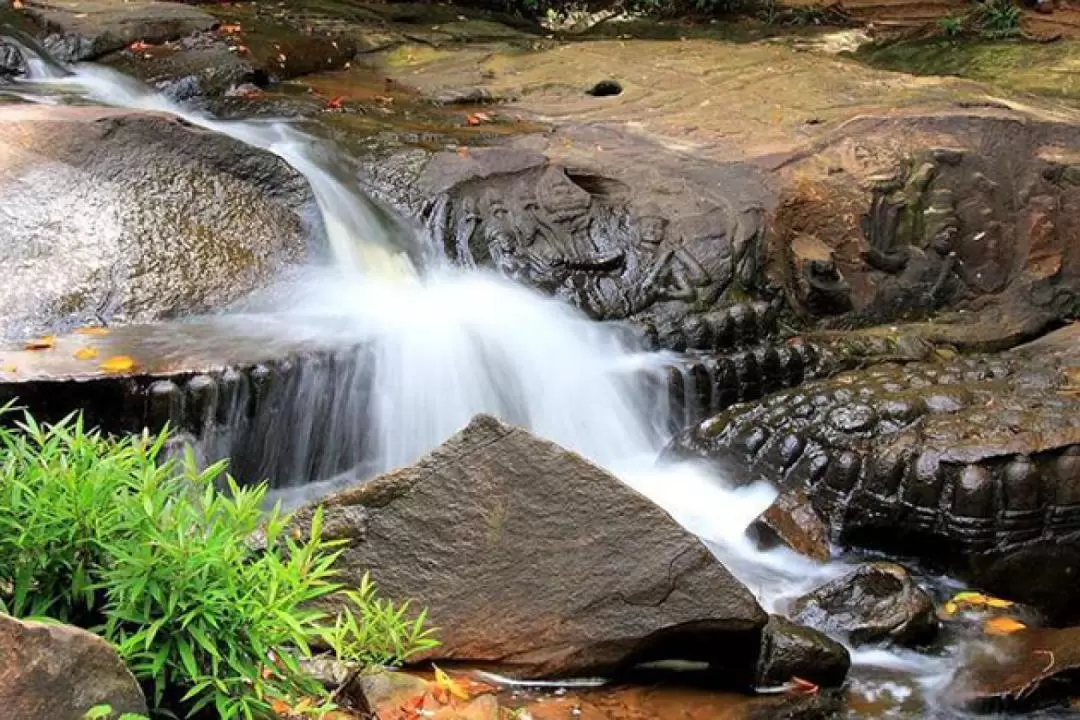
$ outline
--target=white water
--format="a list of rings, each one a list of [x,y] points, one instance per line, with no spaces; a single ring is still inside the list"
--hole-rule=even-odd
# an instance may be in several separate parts
[[[773,500],[776,492],[764,485],[735,489],[691,463],[657,466],[656,459],[667,439],[668,409],[661,383],[649,381],[662,359],[627,346],[614,333],[566,306],[483,271],[434,267],[420,273],[406,258],[404,240],[384,226],[368,200],[352,183],[336,176],[318,156],[318,143],[284,122],[221,122],[184,109],[126,77],[102,68],[81,65],[68,74],[44,72],[27,85],[71,92],[103,104],[170,113],[276,154],[308,178],[321,211],[335,265],[314,270],[283,291],[289,306],[275,310],[276,317],[301,324],[314,315],[348,320],[358,337],[375,341],[376,389],[368,421],[377,428],[377,470],[409,463],[464,426],[475,413],[486,412],[524,426],[603,465],[659,505],[708,544],[729,569],[753,591],[767,610],[781,608],[784,601],[845,571],[839,562],[823,566],[783,549],[761,553],[745,535],[745,529]],[[950,669],[948,661],[881,650],[855,652],[855,664],[917,675],[930,691]]]

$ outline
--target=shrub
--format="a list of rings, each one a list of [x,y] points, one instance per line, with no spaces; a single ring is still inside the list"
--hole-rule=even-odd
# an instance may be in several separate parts
[[[223,463],[199,472],[190,453],[182,464],[159,460],[168,434],[115,439],[85,429],[79,417],[44,427],[28,416],[16,429],[0,428],[0,602],[15,616],[45,615],[89,627],[113,641],[138,678],[152,688],[153,703],[193,714],[210,707],[223,719],[272,717],[274,701],[318,696],[318,687],[299,672],[298,657],[310,655],[310,641],[329,639],[339,657],[357,662],[395,662],[434,644],[423,612],[415,621],[407,618],[407,606],[377,599],[369,581],[346,596],[351,604],[329,624],[326,614],[312,605],[342,589],[332,580],[337,545],[321,538],[322,511],[315,513],[309,538],[289,534],[289,518],[276,508],[264,515],[265,485],[243,489],[224,473]],[[265,540],[256,547],[250,540],[259,530]]]
[[[981,0],[977,5],[975,16],[984,35],[993,38],[1007,38],[1019,34],[1022,15],[1020,7],[1011,0]]]

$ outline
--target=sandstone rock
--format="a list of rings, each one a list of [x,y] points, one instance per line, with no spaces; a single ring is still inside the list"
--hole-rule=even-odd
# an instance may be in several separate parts
[[[68,625],[50,625],[22,621],[0,614],[0,706],[4,717],[13,720],[83,720],[86,711],[98,705],[110,705],[115,713],[147,713],[146,702],[139,685],[112,648],[106,641],[86,631]]]
[[[751,525],[750,532],[758,537],[763,546],[771,546],[780,543],[805,556],[821,561],[827,561],[831,556],[828,527],[812,507],[806,490],[796,489],[781,493],[770,507]]]
[[[772,615],[763,633],[761,654],[758,661],[757,684],[762,687],[777,686],[789,683],[795,677],[812,682],[823,687],[840,687],[843,683],[851,664],[850,655],[845,647],[817,630],[794,623],[780,616]]]
[[[855,643],[870,643],[887,639],[905,645],[923,644],[934,637],[938,627],[933,601],[927,593],[918,587],[905,569],[897,564],[880,562],[862,566],[853,572],[814,590],[792,603],[792,620],[827,632],[844,633]]]
[[[429,683],[421,678],[404,672],[388,671],[374,671],[357,676],[343,694],[354,701],[354,706],[374,713],[379,717],[392,717],[403,704],[426,695],[430,688]]]
[[[946,697],[959,705],[980,711],[1027,710],[1044,705],[1066,702],[1080,691],[1077,679],[1080,668],[1080,627],[1060,629],[1043,628],[1022,630],[1014,634],[996,639],[992,646],[977,653],[957,675],[946,692]]]
[[[247,295],[290,264],[304,259],[309,235],[303,216],[312,206],[307,182],[278,158],[231,139],[166,116],[101,108],[12,105],[0,107],[0,140],[6,151],[0,162],[0,212],[7,235],[2,255],[10,277],[0,292],[0,334],[15,335],[58,330],[95,321],[144,321],[210,310]]]
[[[218,23],[212,16],[190,5],[152,0],[128,0],[118,3],[107,0],[25,0],[23,4],[24,12],[43,26],[47,34],[43,42],[52,55],[62,62],[89,60],[139,41],[151,44],[158,44],[213,27]]]
[[[499,666],[501,672],[524,676],[613,674],[636,663],[665,659],[705,661],[714,664],[734,686],[750,686],[766,616],[751,595],[697,540],[651,502],[578,455],[487,416],[477,416],[467,428],[413,466],[393,472],[325,500],[328,534],[350,540],[339,563],[345,583],[358,583],[367,570],[381,591],[390,598],[410,598],[427,609],[442,643],[430,656]],[[304,523],[311,510],[303,510],[297,517]]]

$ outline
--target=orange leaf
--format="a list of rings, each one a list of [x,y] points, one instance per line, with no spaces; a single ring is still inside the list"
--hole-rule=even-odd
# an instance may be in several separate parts
[[[21,0],[12,0],[11,7],[15,10],[23,10],[23,4]]]
[[[290,713],[292,709],[288,703],[280,699],[271,699],[271,708],[274,713],[280,715],[284,715]]]
[[[987,620],[984,624],[983,628],[986,633],[990,635],[1007,635],[1025,629],[1026,625],[1012,618],[1006,617],[996,617]]]
[[[462,158],[468,158],[470,155],[469,147],[465,146],[459,146],[457,149],[457,154]]]
[[[222,24],[218,29],[220,33],[227,34],[236,34],[241,32],[242,28],[240,24]]]
[[[25,345],[25,350],[45,350],[52,349],[55,345],[56,340],[55,336],[51,335],[28,341]]]
[[[107,372],[121,373],[132,370],[135,366],[134,360],[128,356],[121,355],[111,357],[104,361],[99,367]]]
[[[79,360],[87,360],[92,359],[98,356],[99,352],[96,348],[85,346],[78,349],[73,353],[73,357]]]
[[[466,116],[466,121],[467,125],[472,126],[480,125],[482,121],[475,115],[470,114]]]
[[[334,110],[339,110],[343,108],[343,98],[339,96],[333,98],[328,101],[327,105],[327,109]]]
[[[139,40],[134,42],[129,45],[129,49],[133,52],[142,52],[148,50],[151,46],[147,43],[143,41]]]
[[[792,691],[799,694],[806,694],[808,695],[817,694],[819,690],[819,686],[813,682],[794,676],[790,679],[793,685]]]
[[[86,327],[75,328],[74,333],[82,335],[101,336],[108,335],[112,331],[108,328],[99,326],[84,326]]]
[[[250,53],[249,49],[246,45],[240,44],[235,47],[235,48],[238,53],[245,54]]]

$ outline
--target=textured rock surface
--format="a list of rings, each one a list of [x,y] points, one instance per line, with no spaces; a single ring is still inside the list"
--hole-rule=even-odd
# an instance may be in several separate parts
[[[144,321],[215,309],[266,283],[275,273],[305,257],[309,237],[302,215],[309,206],[310,194],[305,180],[273,155],[166,116],[98,108],[11,105],[0,107],[0,140],[6,151],[0,161],[0,214],[7,234],[2,256],[10,276],[0,293],[0,333],[10,336],[57,330],[98,320]]]
[[[125,713],[147,713],[146,702],[139,685],[109,644],[91,633],[71,626],[24,622],[0,614],[0,703],[4,717],[13,720],[83,720],[85,714],[96,705],[109,704],[117,715]]]
[[[1080,406],[1076,394],[1078,345],[1076,329],[1070,326],[1030,346],[995,357],[975,356],[939,363],[878,366],[773,395],[764,401],[736,406],[687,431],[674,443],[677,453],[710,458],[733,477],[748,480],[763,477],[787,490],[805,489],[815,510],[829,522],[831,539],[841,544],[911,555],[961,575],[999,595],[1034,604],[1056,618],[1067,617],[1076,610],[1074,573],[1080,568],[1080,504],[1075,461],[1080,449]]]
[[[731,576],[697,540],[651,502],[575,454],[487,416],[478,416],[466,429],[416,464],[326,499],[326,533],[350,540],[340,563],[345,581],[356,584],[367,570],[387,597],[410,598],[429,609],[431,622],[442,630],[434,657],[500,665],[501,671],[530,676],[610,673],[637,662],[675,658],[708,661],[723,670],[727,683],[746,687],[752,682],[761,629],[767,618],[747,589]]]
[[[774,502],[751,526],[747,531],[765,547],[770,547],[781,544],[799,553],[820,561],[824,561],[830,558],[829,528],[813,508],[807,493],[802,488],[781,493]]]
[[[922,644],[932,639],[938,627],[933,601],[927,593],[918,586],[904,568],[896,564],[879,562],[862,566],[850,574],[820,587],[793,602],[790,614],[795,621],[828,632],[845,634],[855,643],[869,643],[888,640],[907,645]]]
[[[817,630],[794,623],[780,616],[772,615],[763,633],[761,654],[758,665],[757,684],[762,687],[786,685],[796,677],[824,687],[838,687],[843,684],[851,663],[850,655],[846,648]]]

